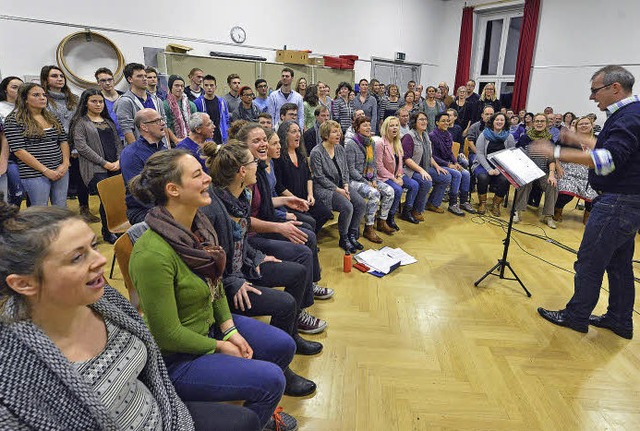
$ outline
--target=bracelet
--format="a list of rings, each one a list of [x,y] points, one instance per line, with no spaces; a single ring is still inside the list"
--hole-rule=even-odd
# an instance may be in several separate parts
[[[229,333],[224,336],[222,341],[226,341],[230,338],[236,333],[238,333],[238,330],[234,327]]]
[[[45,167],[45,168],[42,172],[42,174],[46,173],[49,169],[50,168]]]
[[[230,333],[232,331],[236,329],[238,329],[234,326],[231,327],[227,329],[227,330],[222,333],[223,337]]]
[[[560,145],[556,145],[554,149],[554,151],[553,156],[554,160],[558,160],[559,162],[560,156],[561,147]]]

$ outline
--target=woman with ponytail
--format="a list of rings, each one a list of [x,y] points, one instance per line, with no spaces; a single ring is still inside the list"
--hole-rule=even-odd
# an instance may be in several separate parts
[[[208,218],[200,209],[212,202],[209,193],[211,178],[203,172],[201,164],[187,150],[164,150],[151,155],[141,173],[129,182],[129,190],[139,200],[154,205],[144,220],[150,228],[136,241],[130,260],[129,270],[147,323],[162,352],[172,381],[183,401],[217,401],[245,400],[245,406],[257,414],[261,428],[274,421],[272,416],[285,388],[283,369],[287,368],[295,351],[295,344],[289,335],[278,329],[247,317],[231,314],[221,279],[226,265],[226,255]]]

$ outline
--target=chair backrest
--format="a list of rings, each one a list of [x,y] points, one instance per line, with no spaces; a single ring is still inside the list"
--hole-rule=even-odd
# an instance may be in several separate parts
[[[128,267],[130,258],[132,252],[133,244],[128,234],[121,235],[115,243],[113,251],[119,268],[124,281],[125,286],[128,292],[130,301],[134,307],[140,310],[138,295],[131,280]]]
[[[452,151],[453,155],[457,161],[457,159],[461,144],[458,142],[452,142]]]
[[[121,174],[99,181],[97,185],[98,192],[106,214],[107,224],[109,231],[116,233],[121,233],[127,230],[129,226],[126,213],[125,190],[125,186],[123,178]]]
[[[464,143],[464,147],[463,152],[466,158],[469,159],[469,144],[470,142],[468,138],[465,138]]]

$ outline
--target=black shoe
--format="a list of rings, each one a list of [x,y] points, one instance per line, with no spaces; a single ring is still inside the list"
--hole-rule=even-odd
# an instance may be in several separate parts
[[[388,217],[386,221],[387,225],[397,231],[401,230],[400,229],[399,227],[396,223],[393,215],[388,215]]]
[[[300,335],[297,334],[293,337],[296,344],[296,354],[305,355],[315,355],[321,352],[323,348],[322,344],[318,342],[303,339]]]
[[[629,340],[633,338],[633,327],[625,327],[609,318],[606,314],[605,314],[601,316],[595,315],[591,315],[589,318],[589,324],[596,327],[608,329],[615,333],[617,335],[621,337]]]
[[[348,237],[349,240],[354,247],[358,250],[363,250],[365,247],[360,243],[359,242],[354,234],[349,234]]]
[[[351,243],[346,235],[345,236],[341,236],[339,240],[339,247],[340,247],[346,252],[350,254],[354,254],[358,251],[352,243]]]
[[[287,367],[284,371],[286,382],[284,394],[287,395],[297,397],[301,397],[312,394],[316,389],[316,384],[312,381],[303,377],[298,375],[289,368]]]
[[[411,213],[411,208],[406,206],[405,207],[400,217],[404,220],[414,224],[418,224],[419,222]]]
[[[566,310],[561,310],[555,311],[547,310],[541,307],[540,306],[537,310],[542,317],[550,322],[559,326],[567,327],[581,333],[588,333],[588,324],[584,325],[577,324],[570,320],[566,313]]]

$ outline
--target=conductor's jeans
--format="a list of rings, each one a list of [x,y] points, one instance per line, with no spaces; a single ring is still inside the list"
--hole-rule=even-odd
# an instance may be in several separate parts
[[[629,195],[605,193],[594,198],[592,211],[587,223],[574,267],[576,273],[574,277],[574,295],[565,307],[571,320],[577,324],[588,324],[589,317],[597,303],[605,271],[607,272],[609,285],[609,300],[607,315],[609,319],[624,328],[631,328],[635,291],[632,262],[634,251],[634,239],[640,228],[640,195]]]

